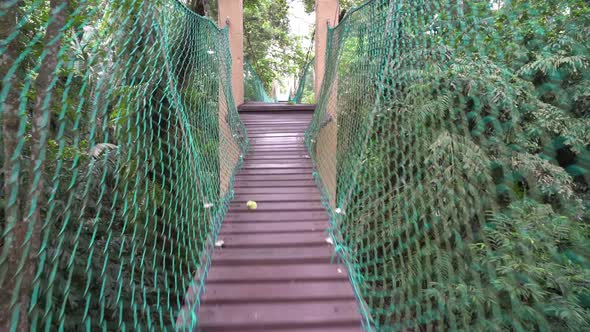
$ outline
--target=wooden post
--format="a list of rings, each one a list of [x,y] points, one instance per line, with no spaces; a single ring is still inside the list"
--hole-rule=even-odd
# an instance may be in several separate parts
[[[328,23],[330,26],[334,26],[338,23],[339,13],[339,9],[338,0],[316,0],[316,6],[315,10],[316,16],[315,45],[315,90],[316,100],[318,99],[325,71],[325,62],[327,43]]]
[[[232,62],[232,90],[237,105],[243,104],[244,100],[243,69],[243,0],[218,0],[218,22],[220,27],[229,26],[229,39]]]
[[[232,62],[231,75],[232,93],[237,106],[243,103],[244,99],[243,72],[243,0],[218,0],[218,20],[220,28],[228,26],[230,50]],[[227,117],[228,113],[233,111],[230,108],[231,103],[226,103],[225,98],[230,97],[225,95],[223,86],[228,82],[220,82],[219,111],[219,140],[220,180],[220,195],[222,196],[228,193],[231,183],[231,176],[235,167],[240,159],[240,148],[227,121]]]
[[[338,102],[337,98],[338,94],[338,81],[333,82],[329,91],[324,91],[327,102],[324,116],[325,120],[317,136],[316,151],[317,161],[317,169],[325,188],[330,196],[330,203],[333,209],[337,207],[336,197],[337,181],[337,135],[338,127],[337,123],[338,119],[337,114]],[[338,23],[339,13],[338,0],[316,0],[316,23],[315,46],[315,63],[316,67],[315,84],[315,88],[316,100],[319,100],[319,96],[326,68],[325,68],[328,34],[328,24],[333,27]]]

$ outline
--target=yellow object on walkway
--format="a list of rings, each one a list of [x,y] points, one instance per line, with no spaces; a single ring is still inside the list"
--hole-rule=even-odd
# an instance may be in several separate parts
[[[248,209],[253,210],[257,209],[257,203],[255,201],[249,200],[246,204]]]

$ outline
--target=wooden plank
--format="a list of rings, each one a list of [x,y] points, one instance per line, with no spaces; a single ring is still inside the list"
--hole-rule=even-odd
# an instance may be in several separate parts
[[[362,328],[358,322],[347,324],[342,325],[338,324],[338,326],[329,326],[315,327],[311,326],[301,327],[297,327],[281,328],[280,330],[276,330],[276,332],[363,332]],[[258,332],[258,330],[241,330],[241,332]]]
[[[307,152],[307,149],[304,144],[253,144],[249,146],[257,151],[270,151],[274,152],[283,151],[303,151]]]
[[[271,116],[269,117],[264,114],[259,114],[252,113],[239,116],[243,122],[260,120],[258,121],[274,121],[281,122],[281,120],[289,121],[291,120],[295,120],[310,121],[314,116],[310,113],[305,114],[300,112],[299,114],[293,113],[290,114],[284,113],[279,116]]]
[[[270,117],[264,117],[264,114],[261,115],[257,114],[248,114],[245,116],[240,116],[243,122],[252,122],[256,121],[271,122],[282,123],[281,119],[284,119],[286,121],[290,121],[311,122],[314,116],[309,115],[297,115],[283,116],[276,118]]]
[[[272,181],[281,181],[302,180],[313,180],[311,173],[301,174],[284,174],[262,175],[254,175],[242,174],[241,172],[237,174],[236,179],[239,181],[257,181],[261,182]],[[264,183],[260,183],[260,185],[264,185]]]
[[[248,127],[247,129],[248,135],[261,135],[273,133],[278,134],[299,134],[304,139],[305,136],[303,134],[308,126],[294,127],[283,127],[271,128],[264,126],[266,127],[258,128]]]
[[[253,146],[250,148],[255,148],[257,153],[266,154],[278,154],[280,153],[285,154],[289,153],[296,154],[300,154],[307,155],[307,150],[304,145],[298,146],[278,146]]]
[[[258,122],[245,123],[247,129],[261,129],[263,128],[267,130],[274,129],[291,128],[296,127],[299,129],[308,127],[308,121],[295,121],[275,123],[271,122],[260,122],[256,121]],[[303,133],[304,131],[299,130]]]
[[[302,133],[298,132],[293,131],[295,132],[281,132],[261,133],[247,135],[250,139],[257,138],[273,138],[292,137],[303,138],[306,136]]]
[[[285,147],[290,147],[305,148],[305,144],[304,144],[303,140],[300,140],[296,142],[285,142],[283,143],[278,141],[274,142],[263,142],[251,141],[250,143],[250,147],[254,150],[258,150],[258,148],[263,147],[276,147],[280,149],[280,148]]]
[[[250,147],[258,152],[268,152],[266,151],[275,152],[284,152],[288,151],[307,152],[305,145],[301,144],[287,144],[283,145],[277,144],[269,144],[267,145],[255,144]]]
[[[235,188],[245,188],[254,187],[258,188],[287,187],[291,187],[295,188],[298,187],[303,188],[307,188],[311,187],[316,188],[316,185],[313,179],[301,180],[269,180],[263,181],[243,179],[237,179],[235,183]]]
[[[298,104],[276,103],[264,103],[248,102],[238,106],[238,110],[240,113],[253,112],[259,113],[262,112],[271,112],[276,115],[278,111],[285,112],[306,112],[308,111],[313,112],[315,109],[315,104]]]
[[[295,116],[281,117],[277,119],[273,118],[266,118],[259,116],[247,116],[242,118],[243,123],[249,123],[264,122],[280,124],[288,122],[294,122],[309,123],[314,118],[311,116]]]
[[[211,269],[208,274],[205,294],[201,299],[201,306],[198,315],[200,331],[252,332],[265,331],[298,332],[345,332],[360,331],[361,321],[356,300],[345,269],[333,263],[333,248],[326,240],[325,229],[329,226],[328,217],[321,202],[321,197],[312,176],[313,168],[307,149],[304,145],[304,135],[313,113],[249,111],[240,115],[246,124],[250,141],[250,148],[243,167],[237,175],[234,190],[235,195],[224,220],[218,239],[224,241],[224,245],[214,250]],[[196,316],[185,306],[176,321]],[[246,200],[256,200],[259,209],[247,210]],[[250,106],[268,110],[281,105],[256,104]]]
[[[271,131],[251,131],[253,132],[248,131],[248,139],[257,138],[267,138],[274,137],[272,138],[286,137],[299,138],[303,142],[305,141],[305,137],[303,133],[299,130],[275,130]],[[269,135],[277,135],[275,136],[267,136]]]
[[[284,145],[288,143],[296,144],[294,143],[301,144],[303,141],[303,137],[298,137],[255,137],[249,138],[249,140],[251,144],[252,145],[261,144],[259,145],[268,144],[277,144]]]
[[[257,154],[256,156],[250,155],[244,160],[245,164],[269,163],[311,163],[311,160],[306,153],[302,153],[299,155],[294,154],[290,155],[269,155]]]
[[[258,140],[254,139],[250,140],[250,145],[253,150],[257,150],[258,147],[271,146],[283,147],[284,146],[289,147],[287,146],[296,147],[305,147],[304,140],[299,138],[294,138],[293,140],[271,139],[260,139]]]
[[[305,147],[303,151],[284,151],[277,149],[272,153],[270,153],[266,151],[261,151],[256,147],[252,146],[248,152],[246,156],[251,157],[261,155],[267,156],[270,155],[276,156],[289,155],[298,155],[306,159],[309,154],[306,148]]]
[[[293,194],[299,193],[308,194],[319,193],[318,189],[312,184],[309,186],[295,187],[281,186],[280,184],[276,186],[266,187],[238,187],[234,188],[236,196],[243,194],[280,194],[284,193]]]
[[[310,160],[293,159],[289,160],[282,159],[274,160],[268,161],[270,160],[255,160],[247,159],[244,164],[242,168],[244,169],[259,168],[312,168],[312,164]]]
[[[308,126],[299,126],[295,127],[291,126],[285,127],[270,128],[265,126],[258,128],[248,127],[247,129],[248,135],[257,135],[273,133],[290,134],[298,134],[304,137],[304,133],[307,127]]]
[[[248,116],[246,117],[242,117],[242,123],[254,123],[259,122],[280,124],[284,123],[295,122],[307,123],[311,122],[313,117],[309,116],[295,116],[281,117],[277,119],[273,118],[253,117]]]
[[[323,232],[328,226],[328,221],[314,221],[292,222],[265,222],[256,223],[234,222],[225,221],[219,235],[223,236],[231,234],[258,233],[294,232]]]
[[[272,233],[237,234],[224,234],[218,238],[224,241],[224,245],[223,249],[244,248],[259,248],[270,247],[274,248],[285,247],[306,247],[308,248],[320,246],[326,246],[330,245],[326,241],[327,235],[321,231],[315,232],[294,232]]]
[[[259,112],[247,112],[243,114],[240,114],[240,117],[245,116],[245,117],[258,116],[266,116],[275,118],[280,117],[313,115],[313,110],[305,111],[300,110],[296,112],[290,112],[298,107],[307,107],[314,106],[311,104],[305,104],[289,105],[283,102],[275,103],[255,103],[249,102],[238,106],[241,107],[256,106],[256,104],[264,108],[272,108],[275,106],[291,106],[285,111],[276,110],[272,112],[261,111]]]
[[[245,120],[248,119],[265,119],[290,118],[313,118],[313,112],[288,112],[274,111],[270,117],[268,112],[249,112],[240,114],[240,118]]]
[[[269,153],[257,151],[252,151],[246,156],[245,161],[260,160],[265,160],[288,159],[298,159],[301,161],[307,160],[305,159],[311,160],[311,159],[307,151],[287,152],[284,151],[282,152]]]
[[[300,248],[301,247],[289,248],[238,248],[234,249],[230,248],[216,248],[213,258],[216,264],[225,265],[266,264],[266,265],[277,264],[331,263],[332,256],[331,249],[327,245],[322,247]]]
[[[258,202],[282,202],[305,201],[307,202],[320,201],[321,197],[318,191],[312,193],[284,193],[278,194],[274,193],[268,194],[244,193],[239,194],[234,197],[234,202],[246,202],[252,200]]]
[[[277,123],[269,122],[264,122],[258,121],[245,124],[247,128],[256,127],[259,129],[286,128],[292,127],[296,126],[300,128],[305,128],[309,126],[310,121],[304,120],[306,121],[294,120],[296,121],[276,122]],[[300,131],[303,133],[305,130]]]
[[[258,211],[255,213],[245,213],[236,210],[234,211],[230,210],[226,215],[224,222],[283,222],[290,221],[288,222],[309,221],[325,221],[329,219],[325,211],[299,211],[295,213],[291,211]]]
[[[310,118],[314,116],[314,112],[300,112],[278,111],[272,112],[269,117],[269,112],[263,112],[249,112],[240,114],[240,118],[246,119],[259,118],[277,119],[278,118]]]
[[[269,131],[274,130],[292,129],[297,128],[300,133],[303,134],[309,125],[309,121],[291,121],[289,122],[282,122],[278,123],[266,122],[253,122],[245,124],[245,125],[248,130],[252,129]]]
[[[265,117],[265,114],[259,114],[251,113],[249,114],[239,115],[243,122],[244,121],[260,120],[263,121],[280,121],[280,119],[284,119],[287,121],[292,119],[305,120],[310,121],[313,117],[312,113],[305,114],[301,113],[297,114],[284,114],[277,116]]]
[[[208,304],[231,303],[246,303],[280,301],[298,301],[341,300],[354,300],[354,296],[350,284],[348,280],[332,280],[328,281],[302,281],[246,282],[230,284],[212,284],[207,287],[201,303]]]
[[[273,126],[266,125],[256,126],[251,126],[253,125],[247,127],[248,134],[252,134],[257,133],[255,134],[268,133],[297,133],[303,135],[308,126],[307,125],[303,125]]]
[[[283,118],[287,119],[294,118],[306,118],[311,119],[313,116],[313,112],[282,112],[272,112],[272,116],[268,116],[268,112],[251,112],[240,114],[240,118],[244,120],[256,119],[269,120],[274,120]]]
[[[310,167],[312,166],[304,168],[302,167],[268,168],[243,168],[239,174],[242,176],[255,175],[263,175],[267,176],[274,175],[303,175],[311,177],[312,168]]]
[[[299,265],[295,264],[261,265],[241,266],[213,266],[210,270],[207,277],[207,283],[226,283],[233,282],[238,283],[258,281],[256,282],[270,281],[298,281],[343,280],[348,280],[348,276],[345,269],[341,266],[337,264],[324,263],[326,264],[303,264]]]
[[[324,207],[320,201],[311,202],[307,201],[302,202],[298,201],[291,202],[289,201],[283,201],[275,202],[264,201],[260,202],[257,202],[257,210],[249,210],[247,207],[245,202],[234,202],[230,203],[230,211],[235,212],[246,212],[251,214],[254,213],[268,211],[293,211],[297,213],[304,211],[324,211]]]
[[[246,127],[255,126],[267,125],[267,127],[287,127],[296,125],[299,126],[303,126],[308,127],[311,121],[311,118],[292,118],[290,119],[285,119],[285,121],[279,121],[257,120],[243,121]]]
[[[307,169],[310,173],[312,168],[312,164],[310,160],[303,159],[293,160],[278,160],[274,161],[262,160],[254,160],[246,159],[242,169],[303,169]]]
[[[313,117],[289,117],[278,119],[279,120],[273,119],[269,119],[259,118],[253,117],[255,118],[245,118],[241,121],[247,126],[253,124],[259,124],[261,123],[273,125],[280,125],[291,124],[295,123],[308,125],[311,121]]]
[[[205,332],[207,328],[241,328],[250,326],[263,327],[277,327],[286,326],[303,327],[307,325],[324,325],[349,323],[361,325],[355,300],[331,300],[329,301],[322,301],[298,303],[284,303],[224,304],[202,307],[199,313],[201,327]]]

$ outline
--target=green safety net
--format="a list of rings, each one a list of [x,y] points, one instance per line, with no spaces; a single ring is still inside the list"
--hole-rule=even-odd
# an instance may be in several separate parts
[[[244,62],[244,102],[264,102],[269,103],[273,101],[268,95],[261,80],[253,66],[247,61]]]
[[[202,283],[216,235],[232,194],[233,178],[248,145],[245,129],[238,116],[231,90],[231,63],[227,30],[219,30],[214,23],[193,13],[178,1],[106,0],[12,0],[0,2],[1,134],[2,192],[0,196],[0,331],[160,331],[194,327]]]
[[[315,93],[314,89],[315,83],[315,60],[312,58],[305,66],[298,83],[296,93],[289,100],[290,102],[298,104],[302,103],[311,104],[315,104]]]
[[[330,232],[340,258],[349,268],[351,282],[358,295],[367,330],[390,331],[590,331],[590,150],[590,6],[586,0],[546,0],[478,1],[444,0],[391,1],[375,0],[349,11],[339,25],[329,30],[325,74],[316,112],[306,135],[306,144],[315,165],[315,175],[331,218]]]

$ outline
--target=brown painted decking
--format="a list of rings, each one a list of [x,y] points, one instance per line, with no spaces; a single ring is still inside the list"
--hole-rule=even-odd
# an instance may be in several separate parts
[[[286,111],[284,112],[291,111],[299,112],[304,111],[312,111],[316,108],[314,104],[289,104],[284,102],[276,103],[252,102],[248,102],[239,106],[238,108],[241,113],[250,112],[264,112],[271,111],[269,112]]]
[[[300,111],[266,112],[242,112],[241,116],[248,130],[251,146],[243,167],[237,177],[234,200],[224,221],[219,238],[224,241],[224,247],[215,249],[199,313],[200,331],[281,331],[338,332],[361,331],[360,317],[357,303],[344,268],[330,262],[334,247],[327,243],[324,231],[328,225],[327,217],[320,201],[320,194],[312,178],[312,165],[303,143],[303,134],[313,112]],[[254,211],[247,210],[246,203],[249,199],[258,202],[258,209]]]

